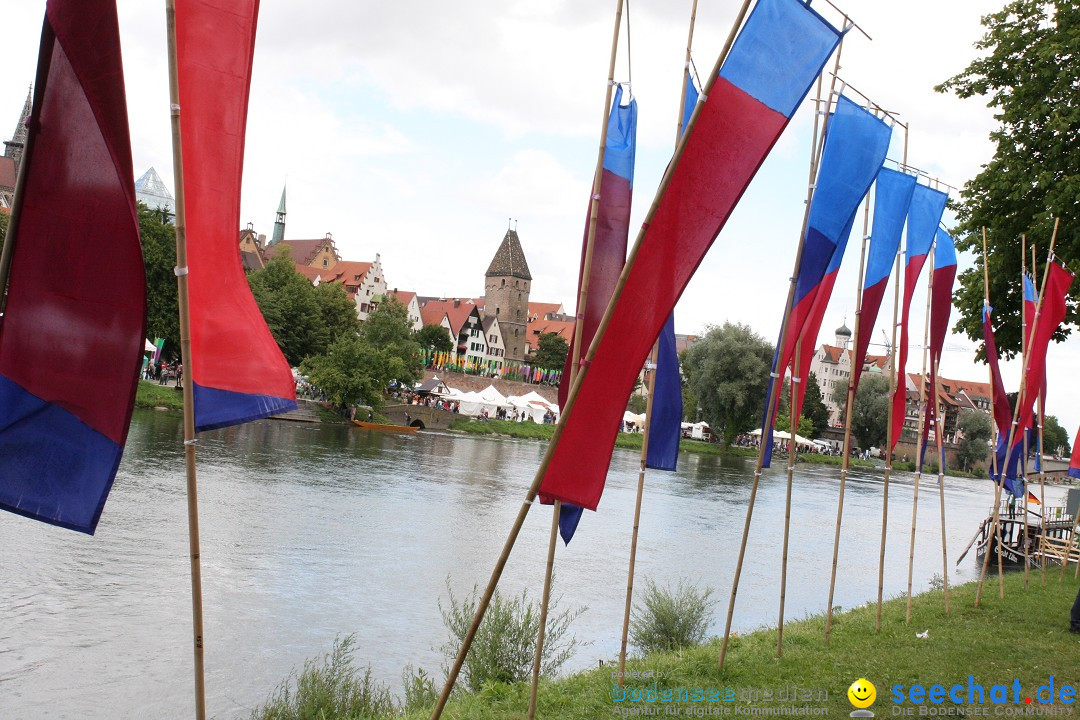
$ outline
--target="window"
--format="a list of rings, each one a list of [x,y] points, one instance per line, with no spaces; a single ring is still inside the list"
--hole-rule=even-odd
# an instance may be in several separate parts
[[[325,268],[328,267],[328,258],[324,257],[322,262],[322,266]]]

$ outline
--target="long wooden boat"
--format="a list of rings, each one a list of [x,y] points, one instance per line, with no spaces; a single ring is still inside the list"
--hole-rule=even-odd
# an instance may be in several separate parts
[[[353,419],[351,422],[357,426],[368,430],[386,432],[408,434],[415,434],[420,428],[416,426],[411,426],[386,424],[363,421]]]
[[[991,553],[990,566],[996,566],[998,553],[1001,553],[1003,566],[1012,569],[1022,569],[1024,565],[1025,524],[1027,529],[1027,554],[1030,567],[1039,568],[1045,563],[1049,565],[1060,565],[1062,558],[1077,544],[1071,536],[1073,518],[1062,508],[1047,508],[1045,525],[1038,510],[1029,508],[1025,519],[1023,510],[1019,505],[1011,510],[1004,502],[999,511],[999,528],[1001,543],[991,536],[993,515],[988,516],[981,524],[976,542],[976,562],[981,563],[987,551]]]

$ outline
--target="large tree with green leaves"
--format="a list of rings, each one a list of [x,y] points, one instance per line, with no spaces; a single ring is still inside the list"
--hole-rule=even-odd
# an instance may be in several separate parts
[[[297,272],[293,261],[286,252],[278,252],[269,260],[264,268],[248,275],[249,285],[265,320],[287,361],[293,366],[297,366],[307,357],[325,353],[333,337],[326,325],[316,289],[305,277]]]
[[[416,339],[424,349],[434,352],[449,352],[453,350],[454,343],[446,329],[442,325],[429,324],[422,327],[420,331],[416,334]]]
[[[976,46],[981,55],[964,70],[935,88],[940,92],[952,92],[962,98],[984,97],[1001,125],[990,134],[996,146],[995,155],[976,177],[965,184],[957,208],[957,247],[981,254],[982,228],[986,228],[989,252],[990,302],[1000,313],[1015,314],[1021,303],[1019,240],[1023,235],[1036,244],[1044,259],[1056,217],[1061,221],[1055,253],[1066,262],[1080,262],[1080,153],[1076,151],[1080,132],[1080,7],[1076,0],[1010,0],[1003,9],[982,18],[986,33]],[[978,342],[982,339],[983,270],[981,263],[960,275],[960,288],[954,300],[960,311],[956,328]],[[1020,351],[1020,324],[1000,322],[996,329],[996,345],[1007,357]],[[1072,302],[1068,319],[1077,322],[1077,304]]]
[[[541,334],[537,343],[537,350],[533,358],[533,364],[542,368],[554,370],[563,370],[569,349],[569,343],[558,334],[549,332]]]
[[[992,420],[989,414],[978,410],[966,410],[961,412],[957,420],[957,428],[964,436],[958,444],[956,455],[962,470],[969,471],[977,464],[983,462],[989,454],[989,441],[993,434]]]
[[[890,379],[884,375],[868,374],[862,376],[855,397],[852,412],[851,429],[858,447],[866,449],[873,447],[883,447],[887,441],[887,426],[890,409],[889,393]],[[842,418],[846,411],[846,392],[840,399],[840,411]]]
[[[147,286],[147,335],[149,339],[162,338],[166,340],[163,353],[166,358],[179,354],[178,288],[174,269],[176,265],[176,243],[175,226],[164,220],[161,211],[149,209],[140,203],[138,207],[138,218]]]
[[[1061,426],[1056,416],[1050,415],[1044,418],[1043,427],[1043,445],[1045,453],[1054,454],[1056,453],[1063,457],[1069,457],[1071,453],[1071,449],[1069,432]]]
[[[302,372],[336,404],[345,407],[359,402],[377,408],[382,406],[385,391],[394,381],[409,388],[422,378],[421,348],[411,331],[407,309],[393,298],[387,298],[368,317],[358,333],[340,333],[323,354],[309,356],[300,365]]]
[[[722,436],[725,444],[729,444],[738,434],[757,428],[762,416],[773,352],[773,345],[744,325],[726,323],[721,327],[714,327],[685,352],[683,367],[688,382],[702,409],[703,416],[715,433]]]

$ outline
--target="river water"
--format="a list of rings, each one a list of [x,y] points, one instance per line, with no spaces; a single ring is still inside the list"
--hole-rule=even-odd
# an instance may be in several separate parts
[[[399,688],[401,668],[410,663],[442,676],[441,645],[446,639],[437,601],[447,599],[447,582],[457,595],[486,582],[544,450],[543,443],[426,432],[409,437],[267,420],[203,434],[198,447],[208,713],[217,718],[246,717],[293,668],[331,648],[335,636],[356,633],[357,662],[370,665],[376,678]],[[0,718],[173,718],[193,715],[190,589],[181,421],[178,414],[136,410],[121,468],[94,538],[0,512]],[[646,576],[664,585],[684,578],[716,589],[712,634],[721,634],[752,476],[753,460],[683,454],[676,473],[650,472],[647,478],[638,557],[638,588]],[[616,449],[599,513],[586,513],[572,545],[558,549],[556,592],[565,608],[588,606],[572,628],[584,645],[565,670],[586,668],[617,655],[639,453]],[[786,609],[788,620],[825,610],[838,486],[838,468],[803,466],[796,471]],[[779,467],[763,475],[736,609],[735,628],[743,631],[777,622],[785,475]],[[849,476],[835,605],[849,607],[876,598],[882,472],[859,470]],[[538,506],[530,513],[502,579],[504,592],[541,588],[550,518],[550,509]],[[913,477],[900,472],[891,485],[885,592],[890,597],[905,591]],[[949,562],[967,543],[990,503],[989,482],[948,479],[946,492]],[[924,590],[941,565],[937,487],[932,477],[920,495],[914,588]],[[975,569],[973,551],[950,580],[970,579]]]

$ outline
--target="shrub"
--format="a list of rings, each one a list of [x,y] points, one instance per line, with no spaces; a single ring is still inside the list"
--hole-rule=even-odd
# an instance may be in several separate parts
[[[496,589],[461,671],[460,683],[474,692],[492,682],[511,683],[525,681],[531,677],[539,625],[540,604],[531,600],[526,589],[520,595],[507,598]],[[558,598],[553,595],[549,605],[540,673],[546,677],[554,676],[579,646],[576,638],[568,632],[570,625],[586,608],[558,611]],[[450,663],[456,658],[473,619],[478,605],[478,591],[475,585],[467,596],[459,599],[453,592],[448,578],[449,607],[444,608],[440,600],[439,608],[450,637],[441,649]]]
[[[307,660],[299,673],[294,671],[273,692],[265,705],[254,710],[251,715],[252,720],[320,720],[324,718],[347,718],[351,720],[377,720],[395,715],[397,710],[393,697],[386,686],[373,680],[370,668],[365,668],[362,672],[353,666],[353,648],[356,637],[349,635],[342,638],[336,638],[331,652],[318,658]]]
[[[674,589],[658,586],[653,580],[645,578],[646,590],[642,599],[643,605],[635,605],[629,632],[629,642],[644,654],[673,650],[699,644],[704,641],[710,618],[710,612],[716,601],[711,598],[713,590],[707,587],[701,590],[682,579]]]
[[[428,708],[433,708],[436,703],[438,695],[433,678],[426,673],[422,668],[416,669],[409,665],[402,671],[402,681],[404,696],[404,703],[401,709],[406,713]]]

